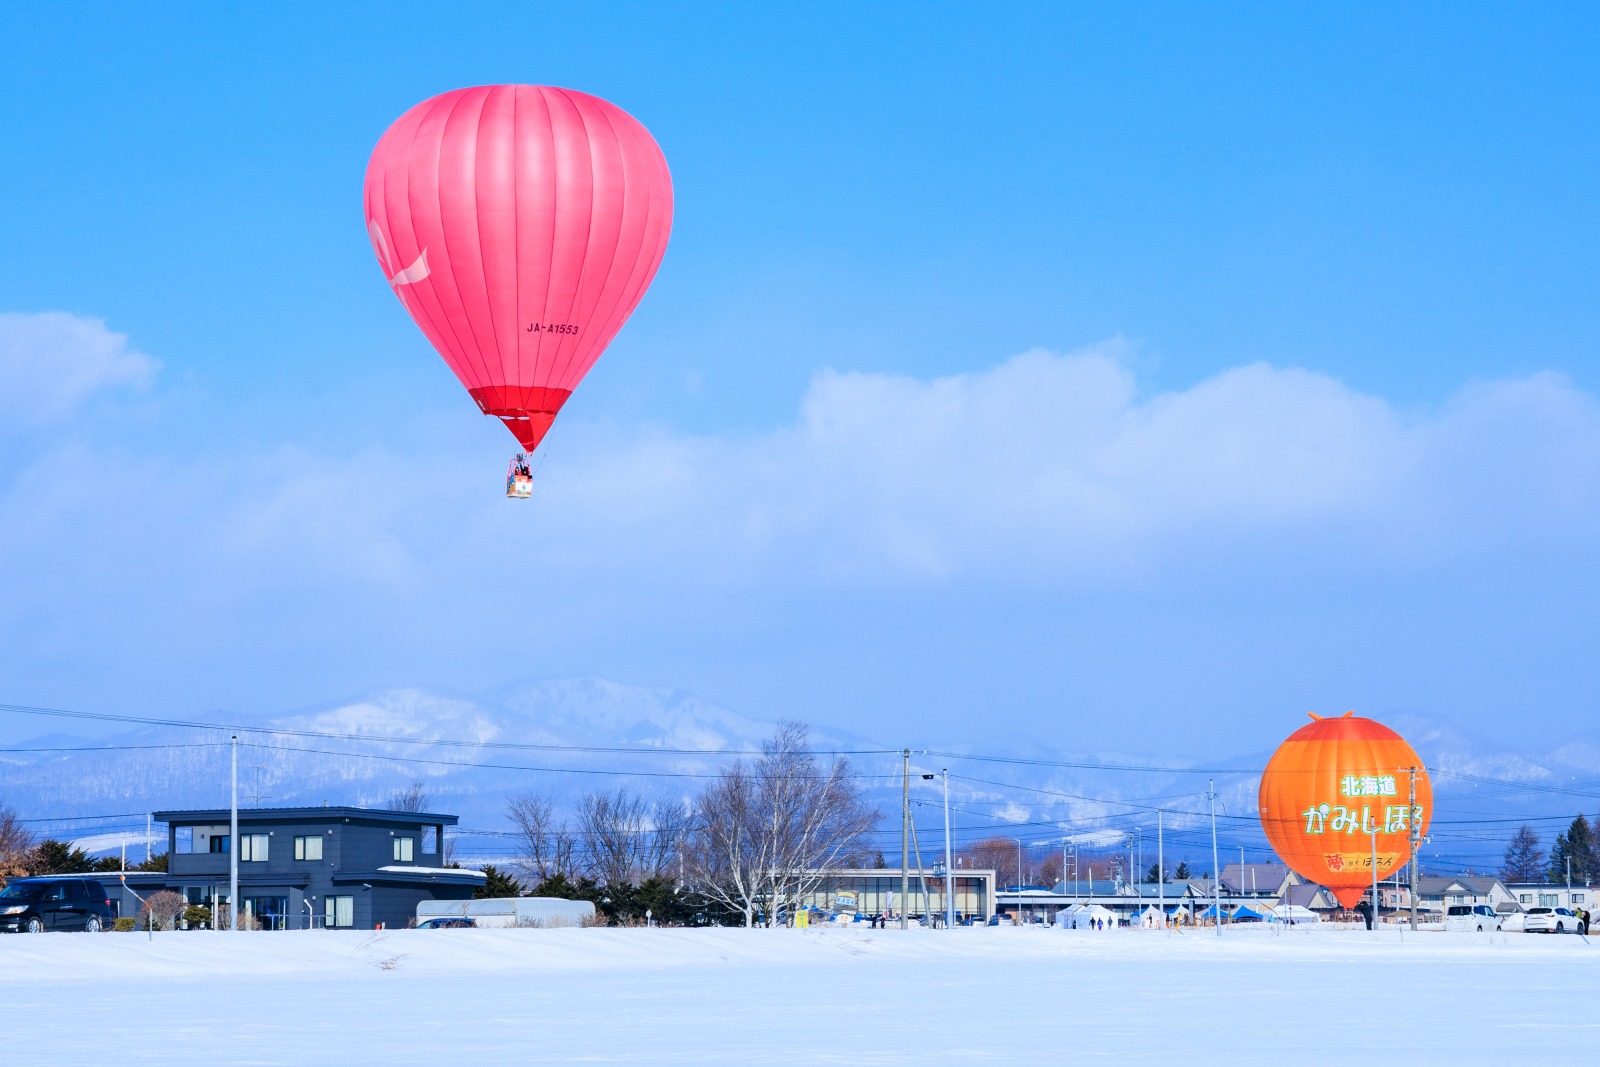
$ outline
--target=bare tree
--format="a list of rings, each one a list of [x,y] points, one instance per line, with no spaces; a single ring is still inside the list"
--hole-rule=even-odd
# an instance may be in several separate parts
[[[9,878],[27,874],[36,844],[34,835],[26,829],[14,811],[6,806],[0,806],[0,886]]]
[[[507,815],[517,829],[520,865],[531,878],[541,882],[556,875],[569,876],[574,873],[574,853],[577,840],[564,821],[556,816],[552,802],[537,792],[530,791],[510,798],[507,803]]]
[[[609,886],[632,885],[667,874],[676,864],[689,823],[688,810],[683,803],[664,798],[652,802],[623,788],[613,793],[589,793],[580,800],[577,816],[577,831],[587,873],[600,884]]]
[[[404,812],[425,812],[431,802],[431,796],[423,779],[417,778],[407,785],[390,793],[386,805],[386,810]]]
[[[680,799],[663,797],[656,800],[652,808],[649,844],[641,871],[641,880],[676,875],[681,871],[684,852],[693,823],[693,808]]]
[[[647,846],[648,805],[642,798],[619,788],[615,793],[588,793],[580,799],[577,816],[577,829],[589,873],[599,884],[613,887],[635,883],[642,864],[641,858]]]
[[[823,766],[811,749],[806,725],[785,720],[763,746],[762,755],[751,763],[737,761],[698,797],[687,859],[698,889],[712,899],[743,914],[746,926],[754,925],[756,910],[763,909],[767,926],[775,925],[780,909],[796,904],[831,871],[862,859],[864,837],[876,826],[879,812],[867,806],[846,758],[839,756]]]

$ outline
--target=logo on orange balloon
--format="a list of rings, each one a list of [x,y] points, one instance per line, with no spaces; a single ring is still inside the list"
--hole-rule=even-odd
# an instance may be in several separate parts
[[[1258,802],[1260,818],[1268,840],[1282,861],[1305,879],[1330,889],[1343,907],[1353,907],[1373,883],[1375,842],[1377,879],[1381,879],[1410,859],[1412,829],[1425,834],[1433,813],[1431,785],[1419,757],[1406,741],[1385,725],[1350,713],[1335,719],[1312,715],[1313,722],[1292,734],[1271,757],[1261,779]],[[1415,800],[1410,796],[1414,776]]]

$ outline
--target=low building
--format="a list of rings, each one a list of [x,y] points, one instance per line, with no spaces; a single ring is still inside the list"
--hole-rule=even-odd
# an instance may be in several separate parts
[[[1444,913],[1450,905],[1487,904],[1502,912],[1512,910],[1506,906],[1517,902],[1516,896],[1499,878],[1492,876],[1460,876],[1452,877],[1421,875],[1418,879],[1418,894],[1421,907]]]
[[[1301,884],[1303,880],[1285,865],[1278,863],[1231,863],[1223,866],[1220,877],[1222,893],[1226,896],[1261,899],[1280,898],[1288,887]]]
[[[900,915],[901,872],[899,868],[836,869],[823,875],[812,890],[802,898],[802,904],[823,911],[837,911],[847,901],[851,909],[862,915]],[[995,913],[995,871],[983,869],[959,869],[954,872],[952,902],[959,921],[971,918],[984,922]],[[940,870],[908,871],[908,899],[905,903],[906,914],[941,916],[945,914],[945,874]]]
[[[216,909],[229,903],[231,857],[237,850],[242,914],[250,925],[268,929],[405,927],[423,900],[467,900],[486,879],[481,872],[445,866],[442,854],[445,827],[456,825],[457,816],[345,807],[239,809],[239,842],[232,841],[228,809],[156,812],[155,819],[168,825],[168,871],[97,875],[120,901],[120,915],[135,915],[142,899],[164,889],[180,893],[190,903]]]
[[[1512,883],[1504,887],[1517,906],[1516,910],[1524,911],[1532,907],[1565,907],[1571,910],[1583,909],[1592,911],[1600,894],[1600,890],[1580,885],[1569,886],[1564,883]]]

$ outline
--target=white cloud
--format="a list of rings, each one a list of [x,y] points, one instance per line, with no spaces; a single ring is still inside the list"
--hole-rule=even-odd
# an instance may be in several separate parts
[[[32,313],[0,313],[0,414],[26,422],[43,423],[67,416],[95,391],[115,387],[147,388],[159,367],[158,361],[129,347],[127,336],[109,331],[103,321],[59,312]]]
[[[411,441],[411,456],[376,448],[335,457],[283,445],[215,458],[118,457],[116,509],[79,485],[89,457],[77,446],[41,456],[0,484],[0,582],[11,594],[0,614],[0,634],[83,600],[108,613],[231,620],[195,639],[226,641],[249,630],[281,644],[361,642],[386,627],[449,628],[458,641],[492,648],[507,632],[600,635],[660,611],[691,611],[709,590],[745,597],[801,588],[996,582],[1038,587],[1140,582],[1177,560],[1222,569],[1249,585],[1261,556],[1287,561],[1302,574],[1378,564],[1401,570],[1475,558],[1490,565],[1534,552],[1574,560],[1589,558],[1600,524],[1600,404],[1555,374],[1473,385],[1428,410],[1406,411],[1314,372],[1252,364],[1182,389],[1142,396],[1128,364],[1113,345],[1067,355],[1030,352],[983,371],[928,381],[893,375],[822,372],[812,382],[791,425],[755,436],[699,436],[570,425],[530,504],[502,499],[498,463],[459,444]],[[59,632],[70,635],[78,623],[63,614]]]
[[[1186,389],[1142,397],[1127,363],[1109,346],[1068,355],[1028,352],[989,370],[928,381],[900,376],[826,372],[814,378],[794,426],[752,439],[657,437],[592,451],[552,473],[542,488],[559,529],[596,552],[693,557],[714,572],[738,560],[817,573],[943,575],[974,571],[1098,574],[1197,544],[1237,546],[1285,537],[1433,551],[1494,531],[1534,531],[1560,514],[1595,517],[1600,476],[1600,405],[1556,375],[1473,385],[1432,410],[1407,412],[1319,373],[1258,364],[1229,370]]]

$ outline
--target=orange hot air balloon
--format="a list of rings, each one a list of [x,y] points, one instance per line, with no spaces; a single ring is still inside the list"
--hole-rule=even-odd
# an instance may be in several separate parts
[[[1405,740],[1381,723],[1349,713],[1330,719],[1311,714],[1313,722],[1292,734],[1271,757],[1261,779],[1257,806],[1266,836],[1280,858],[1298,875],[1332,890],[1342,907],[1353,907],[1373,882],[1373,839],[1376,835],[1377,878],[1381,879],[1410,858],[1410,834],[1414,823],[1425,834],[1432,815],[1432,790],[1420,758]],[[1411,769],[1415,768],[1415,805],[1410,800]]]

